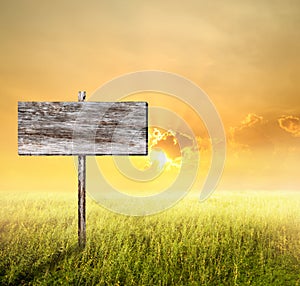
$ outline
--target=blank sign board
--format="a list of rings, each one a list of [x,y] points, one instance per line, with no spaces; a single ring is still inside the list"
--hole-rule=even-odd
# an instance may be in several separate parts
[[[145,102],[18,102],[18,151],[19,155],[147,155],[148,113],[148,104]]]

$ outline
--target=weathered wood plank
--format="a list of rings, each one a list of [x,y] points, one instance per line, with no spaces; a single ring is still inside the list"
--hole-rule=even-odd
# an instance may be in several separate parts
[[[19,155],[147,155],[147,145],[148,121],[147,116],[148,110],[148,106],[146,102],[18,102],[18,149]]]

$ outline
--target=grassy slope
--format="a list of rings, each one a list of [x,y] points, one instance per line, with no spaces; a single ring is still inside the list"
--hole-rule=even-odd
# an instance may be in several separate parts
[[[77,247],[77,194],[11,194],[0,192],[0,285],[41,284],[57,285],[61,284],[114,285],[300,285],[300,279],[300,234],[300,193],[217,193],[202,205],[193,199],[185,199],[173,208],[158,215],[146,217],[127,217],[110,213],[88,199],[87,206],[88,240],[86,250],[80,251]]]

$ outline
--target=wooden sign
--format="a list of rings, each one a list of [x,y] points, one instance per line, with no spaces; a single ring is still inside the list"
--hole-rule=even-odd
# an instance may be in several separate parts
[[[147,155],[147,102],[18,102],[18,149],[19,155]]]
[[[145,102],[85,102],[85,92],[78,92],[78,102],[18,102],[18,149],[19,155],[78,155],[78,239],[79,245],[85,247],[86,241],[86,155],[147,155],[148,149],[148,104]]]

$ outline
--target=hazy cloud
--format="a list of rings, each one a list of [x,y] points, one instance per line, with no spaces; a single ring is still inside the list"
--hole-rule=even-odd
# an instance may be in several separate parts
[[[299,118],[295,116],[282,116],[282,117],[278,119],[279,126],[284,130],[287,132],[291,133],[292,135],[296,137],[300,137],[300,118]]]
[[[248,149],[252,145],[259,145],[263,142],[265,142],[265,138],[262,142],[262,137],[264,137],[262,130],[264,125],[267,121],[261,116],[254,113],[248,113],[238,126],[234,127],[230,127],[228,137],[230,146],[235,148],[242,149]]]
[[[241,121],[241,127],[240,125],[241,130],[243,128],[252,126],[258,123],[262,123],[263,121],[263,117],[253,113],[249,113],[244,120]]]
[[[240,123],[235,126],[230,128],[228,135],[229,140],[227,158],[223,182],[223,186],[228,186],[228,188],[245,189],[294,189],[299,188],[298,164],[300,157],[300,147],[299,143],[300,137],[300,118],[289,115],[283,116],[271,114],[261,116],[250,112]]]

